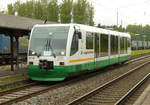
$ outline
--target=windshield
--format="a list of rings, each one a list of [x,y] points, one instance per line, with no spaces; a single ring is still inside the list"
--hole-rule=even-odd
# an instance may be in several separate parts
[[[35,27],[33,30],[30,42],[29,55],[30,56],[35,56],[33,55],[40,56],[65,56],[66,54],[66,47],[68,34],[69,30],[69,25],[68,27],[60,26],[56,26],[54,27]]]

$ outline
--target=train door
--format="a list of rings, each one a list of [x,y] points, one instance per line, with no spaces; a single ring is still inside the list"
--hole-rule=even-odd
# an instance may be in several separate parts
[[[95,63],[95,67],[98,68],[99,64],[98,59],[100,52],[100,42],[99,44],[100,40],[100,35],[97,33],[96,32],[94,39],[95,39],[94,42],[94,57]]]
[[[113,64],[118,63],[119,52],[118,47],[119,49],[118,44],[119,40],[118,42],[118,36],[114,35],[110,35],[110,45],[109,49],[110,51],[110,55],[109,53],[110,57],[109,64]]]

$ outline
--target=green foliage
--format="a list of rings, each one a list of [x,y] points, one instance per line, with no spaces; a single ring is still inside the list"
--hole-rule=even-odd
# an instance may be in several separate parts
[[[94,8],[92,4],[89,4],[88,7],[88,18],[89,16],[88,22],[90,23],[87,23],[91,26],[95,25],[94,24],[93,17],[94,19]]]
[[[148,49],[144,50],[136,50],[131,52],[131,54],[132,56],[137,55],[143,54],[146,53],[150,53],[150,50]]]
[[[14,11],[15,12],[12,4],[8,4],[7,8],[8,10],[8,14],[10,15],[14,15]]]
[[[41,3],[38,1],[39,2],[35,2],[33,14],[33,18],[38,19],[44,20],[43,15],[43,9]]]
[[[75,2],[72,1],[74,0],[63,0],[59,5],[58,0],[27,0],[27,1],[23,3],[18,0],[18,1],[13,4],[8,4],[8,14],[10,14],[14,15],[16,11],[17,12],[19,16],[27,17],[32,18],[51,21],[57,22],[60,20],[61,23],[70,23],[72,19],[75,23],[83,24],[94,25],[94,20],[93,22],[94,14],[94,7],[86,0],[78,0]]]
[[[47,15],[48,11],[47,10],[48,0],[43,0],[39,1],[41,5],[42,9],[42,15],[41,20],[46,20],[48,16]]]
[[[61,23],[70,23],[72,18],[72,14],[71,14],[73,7],[73,0],[63,0],[63,2],[60,7],[60,15]]]
[[[50,0],[50,1],[47,8],[47,20],[57,22],[58,20],[58,15],[59,11],[58,2],[57,0]]]
[[[133,40],[149,40],[150,42],[150,26],[148,25],[144,26],[140,25],[128,25],[126,29],[127,32],[130,32]]]
[[[87,9],[86,9],[88,5],[87,1],[85,0],[78,0],[78,1],[74,3],[74,8],[73,15],[73,19],[75,23],[84,24],[88,24],[88,16]]]
[[[115,24],[113,27],[113,30],[121,32],[125,32],[125,28],[124,28],[121,26],[117,27]]]
[[[97,27],[101,28],[108,29],[121,32],[125,32],[126,31],[125,28],[124,28],[121,26],[117,27],[116,25],[111,26],[101,25],[99,23]]]

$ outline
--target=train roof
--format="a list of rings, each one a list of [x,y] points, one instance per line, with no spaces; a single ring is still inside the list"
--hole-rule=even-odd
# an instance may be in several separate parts
[[[79,29],[87,30],[89,32],[97,32],[98,33],[99,32],[105,34],[118,36],[129,37],[130,39],[130,34],[122,32],[115,31],[106,29],[98,28],[93,26],[89,26],[80,24],[38,24],[33,27],[42,27],[55,26],[78,26],[81,28]]]

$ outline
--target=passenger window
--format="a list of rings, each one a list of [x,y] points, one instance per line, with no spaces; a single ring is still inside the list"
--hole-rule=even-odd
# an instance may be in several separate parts
[[[111,55],[114,55],[115,53],[115,36],[111,35]]]
[[[111,35],[111,55],[118,54],[118,36],[115,36]]]
[[[93,37],[92,33],[88,32],[86,34],[86,49],[93,49]]]
[[[101,34],[100,42],[101,48],[100,52],[101,50],[101,56],[103,56],[101,57],[108,56],[108,35],[104,34]]]
[[[130,48],[131,44],[131,42],[129,38],[127,39],[128,41],[128,48]]]
[[[100,40],[100,34],[96,33],[95,36],[95,45],[94,43],[95,47],[94,46],[95,55],[96,58],[99,57],[100,53],[100,48],[99,50],[100,46],[100,42],[99,44]]]
[[[79,35],[75,34],[74,33],[72,41],[71,48],[70,56],[74,55],[78,50],[78,36]]]
[[[127,38],[126,37],[124,38],[125,42],[125,53],[127,53],[127,49],[128,45],[127,46],[128,42],[127,44]]]
[[[124,38],[122,37],[120,37],[120,54],[123,54],[124,52]]]

